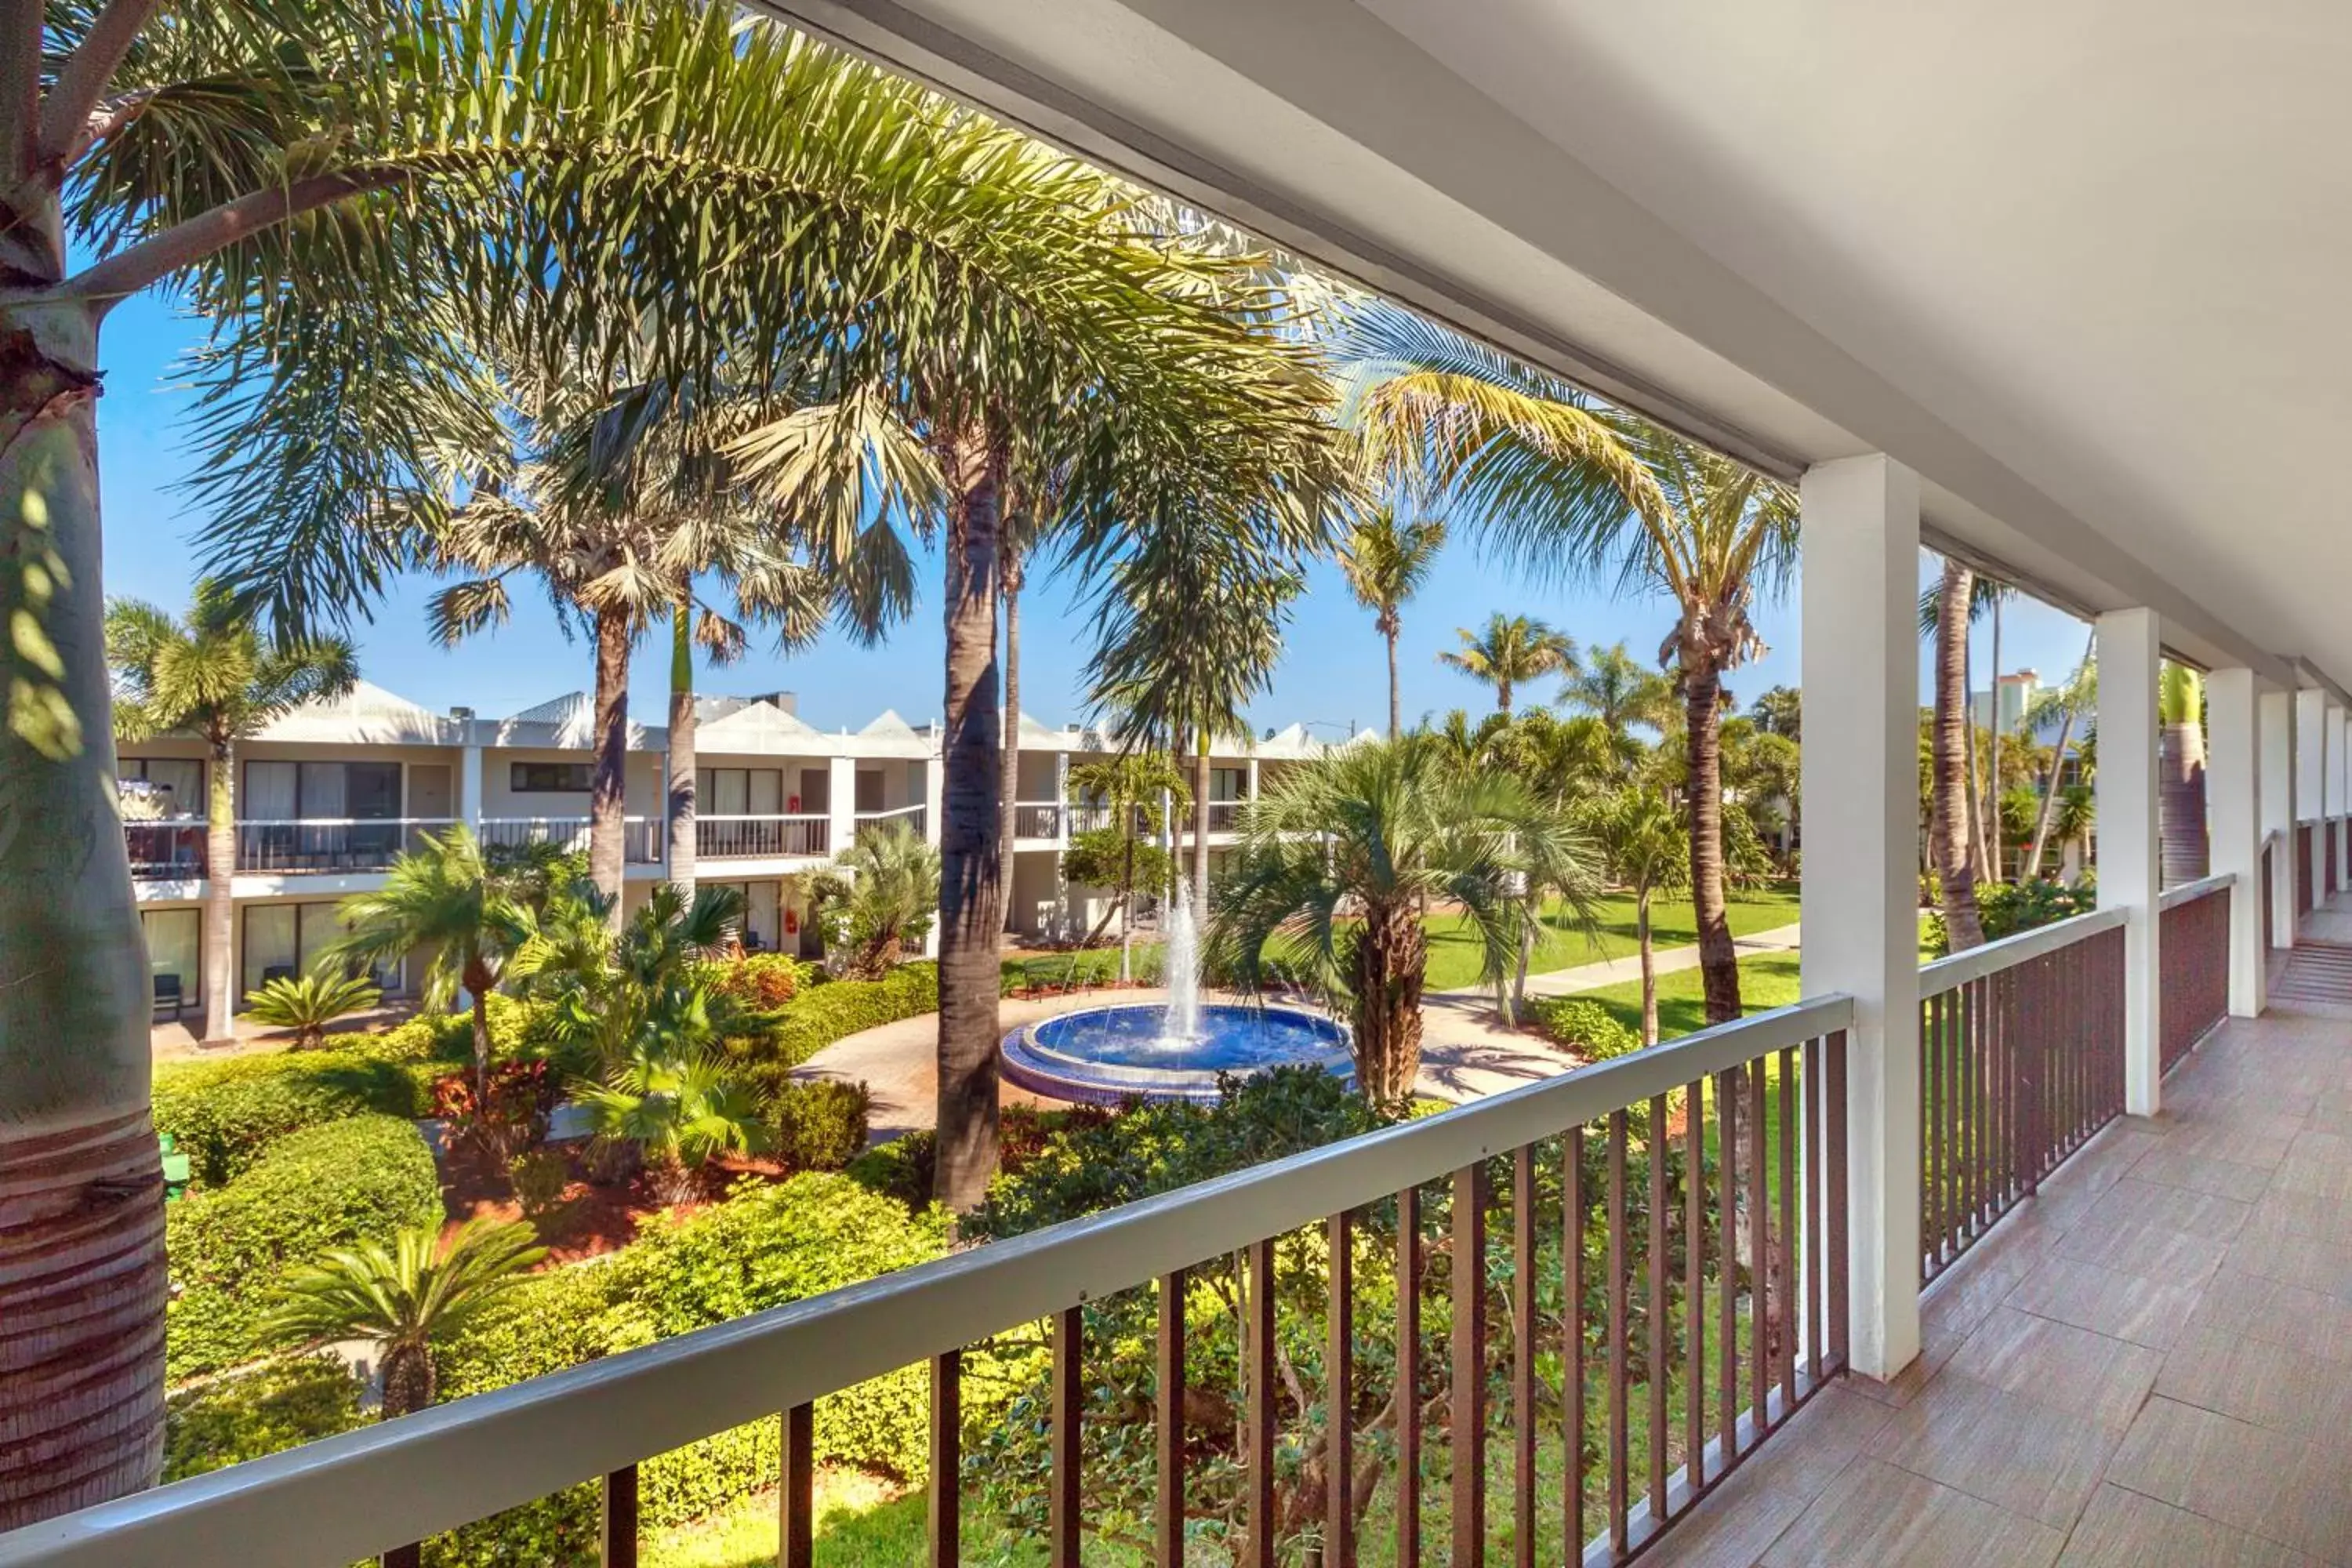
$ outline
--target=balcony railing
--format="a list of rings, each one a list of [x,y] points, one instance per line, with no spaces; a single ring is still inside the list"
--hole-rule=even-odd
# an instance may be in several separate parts
[[[2228,1012],[2230,926],[2234,877],[2225,873],[2168,890],[2161,896],[2158,930],[2160,1069],[2168,1073],[2207,1033],[2222,1022]]]
[[[448,816],[376,819],[241,819],[236,824],[237,872],[306,873],[381,870],[389,868],[398,855],[415,847],[424,833],[442,830],[454,823]]]
[[[1939,960],[1921,970],[1922,1282],[1938,1275],[2124,1108],[2124,910],[2105,910],[2053,923]]]
[[[927,837],[928,807],[922,803],[882,811],[856,813],[855,831],[861,836],[870,829],[882,828],[894,822],[904,822],[918,838]]]
[[[910,1363],[929,1365],[931,1474],[960,1476],[962,1352],[997,1335],[1044,1330],[1051,1343],[1049,1542],[1055,1562],[1077,1562],[1087,1425],[1122,1452],[1157,1452],[1157,1489],[1145,1513],[1163,1543],[1211,1513],[1235,1521],[1252,1563],[1273,1563],[1315,1542],[1325,1561],[1486,1562],[1487,1465],[1509,1466],[1515,1539],[1587,1542],[1582,1562],[1622,1562],[1666,1530],[1847,1363],[1846,1045],[1850,999],[1816,999],[1280,1162],[69,1515],[12,1539],[11,1562],[47,1568],[156,1568],[204,1562],[328,1565],[386,1552],[590,1479],[602,1482],[607,1564],[634,1563],[639,1462],[747,1422],[780,1421],[782,1563],[811,1563],[813,1404]],[[1088,1363],[1117,1353],[1107,1311],[1160,1324],[1150,1400],[1088,1404]],[[1307,1269],[1320,1279],[1322,1357],[1277,1369],[1276,1260],[1294,1304]],[[1450,1556],[1422,1530],[1424,1454],[1450,1443]],[[1393,1540],[1357,1542],[1367,1466],[1394,1496]],[[953,1491],[931,1502],[929,1562],[956,1561],[961,1513]],[[1337,1498],[1277,1467],[1288,1437],[1320,1446]],[[1237,1363],[1190,1353],[1237,1310],[1244,1338]],[[1565,1468],[1565,1481],[1539,1481],[1538,1453]]]
[[[830,854],[830,817],[824,814],[760,815],[697,816],[697,856],[712,858],[774,857],[823,857]]]
[[[205,874],[207,825],[201,819],[165,821],[126,821],[124,827],[131,874],[135,879],[181,879],[203,878]]]
[[[479,824],[479,838],[485,846],[517,847],[534,843],[552,843],[568,853],[586,854],[590,848],[592,823],[586,816],[484,817]],[[666,857],[666,826],[660,819],[629,816],[624,819],[624,862],[642,865],[661,864]]]
[[[2320,826],[2315,823],[2300,824],[2296,840],[2299,855],[2297,865],[2303,894],[2301,907],[2305,910],[2317,910],[2325,900],[2319,876],[2315,873],[2315,862],[2318,856],[2321,835]]]
[[[1212,801],[1207,805],[1207,828],[1213,833],[1225,833],[1236,831],[1240,826],[1242,810],[1247,803],[1243,801]]]
[[[1056,839],[1059,836],[1063,805],[1051,802],[1015,803],[1013,808],[1015,837],[1023,839]]]

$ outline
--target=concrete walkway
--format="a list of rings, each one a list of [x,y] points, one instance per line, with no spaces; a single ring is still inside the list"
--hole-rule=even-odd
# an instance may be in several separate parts
[[[1537,1036],[1503,1031],[1486,1021],[1487,999],[1452,994],[1427,998],[1424,1007],[1424,1042],[1419,1088],[1427,1096],[1458,1103],[1571,1070],[1577,1063]],[[877,1026],[825,1047],[795,1071],[795,1076],[865,1082],[871,1093],[870,1133],[877,1143],[935,1125],[937,1014],[929,1014]],[[1087,991],[1036,1000],[1003,1000],[999,1022],[1005,1032],[1030,1022],[1087,1007],[1161,1003],[1167,999],[1163,988]],[[1005,1085],[1003,1103],[1050,1106],[1060,1104]],[[1209,993],[1211,1002],[1239,1001],[1228,994]]]
[[[1529,975],[1527,987],[1529,995],[1556,996],[1580,993],[1641,978],[1638,952],[1617,958]],[[1794,923],[1735,938],[1734,947],[1742,953],[1794,951],[1800,944],[1800,925]],[[1654,955],[1654,973],[1662,975],[1699,967],[1699,947],[1695,943],[1657,951]],[[1425,1002],[1434,1004],[1458,997],[1490,1003],[1492,988],[1475,986],[1426,994]]]

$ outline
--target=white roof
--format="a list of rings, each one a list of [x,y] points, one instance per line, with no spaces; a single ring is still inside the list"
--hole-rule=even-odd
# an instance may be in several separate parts
[[[344,695],[313,701],[278,719],[259,732],[258,739],[284,742],[442,745],[460,743],[461,724],[373,683],[360,680]]]

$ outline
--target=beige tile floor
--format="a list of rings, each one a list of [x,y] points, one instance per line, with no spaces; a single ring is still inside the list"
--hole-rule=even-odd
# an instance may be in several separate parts
[[[2166,1083],[2162,1115],[2115,1124],[1936,1285],[1924,1305],[1925,1351],[1918,1363],[1889,1385],[1853,1380],[1827,1390],[1644,1559],[1676,1568],[1795,1568],[1799,1565],[2110,1568],[2243,1568],[2352,1563],[2352,1014],[2316,1009],[2225,1025]]]

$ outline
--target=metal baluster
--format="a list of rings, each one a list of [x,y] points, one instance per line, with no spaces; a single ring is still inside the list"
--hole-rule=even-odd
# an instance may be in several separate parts
[[[804,1403],[788,1409],[782,1417],[779,1568],[813,1568],[813,1405]]]
[[[929,1540],[931,1568],[954,1568],[960,1558],[960,1494],[961,1352],[950,1351],[934,1355],[930,1363]]]
[[[1486,1316],[1484,1278],[1485,1224],[1482,1167],[1472,1163],[1454,1173],[1453,1198],[1453,1386],[1452,1390],[1453,1562],[1459,1568],[1483,1568],[1485,1558],[1485,1405]]]
[[[1755,1138],[1755,1157],[1748,1170],[1750,1253],[1750,1320],[1749,1392],[1754,1421],[1752,1437],[1759,1441],[1767,1426],[1772,1293],[1769,1272],[1770,1211],[1767,1189],[1767,1171],[1769,1153],[1765,1059],[1759,1056],[1748,1064],[1748,1081],[1749,1103],[1746,1109]]]
[[[1420,1568],[1420,1532],[1422,1407],[1419,1392],[1420,1344],[1420,1293],[1423,1256],[1419,1189],[1408,1187],[1398,1194],[1397,1401],[1399,1407],[1398,1436],[1397,1568]]]
[[[1534,1400],[1537,1247],[1535,1227],[1535,1150],[1525,1144],[1514,1152],[1512,1170],[1513,1286],[1512,1296],[1512,1357],[1514,1562],[1517,1568],[1535,1568],[1536,1419]]]
[[[600,1545],[602,1568],[635,1568],[638,1557],[639,1499],[637,1467],[633,1464],[609,1473],[604,1478],[600,1515]]]
[[[1185,1418],[1186,1381],[1185,1325],[1186,1271],[1180,1268],[1162,1276],[1158,1289],[1157,1377],[1157,1451],[1158,1493],[1155,1502],[1155,1553],[1158,1568],[1183,1568],[1184,1548]]]
[[[1621,1558],[1628,1550],[1629,1418],[1630,1379],[1625,1244],[1628,1119],[1624,1110],[1611,1113],[1607,1144],[1606,1253],[1605,1274],[1609,1392],[1607,1483],[1609,1536],[1613,1550]]]
[[[1685,1090],[1685,1268],[1684,1309],[1685,1346],[1685,1461],[1694,1495],[1706,1483],[1705,1437],[1706,1428],[1706,1321],[1704,1283],[1705,1230],[1704,1205],[1704,1168],[1705,1079],[1693,1081]]]
[[[1720,1392],[1717,1414],[1717,1432],[1723,1466],[1727,1471],[1738,1452],[1738,1366],[1736,1310],[1738,1289],[1737,1216],[1739,1125],[1744,1115],[1736,1067],[1717,1075],[1716,1086],[1720,1184],[1717,1197],[1717,1323]]]
[[[1823,1043],[1818,1039],[1806,1041],[1802,1048],[1803,1142],[1801,1154],[1805,1185],[1805,1222],[1802,1251],[1805,1264],[1807,1371],[1810,1385],[1818,1390],[1823,1378],[1823,1342],[1822,1253],[1826,1239],[1822,1202],[1822,1115],[1824,1110],[1822,1089]]]
[[[1327,1366],[1327,1474],[1328,1481],[1325,1529],[1325,1562],[1328,1568],[1354,1568],[1357,1559],[1353,1502],[1352,1247],[1350,1215],[1345,1210],[1328,1218],[1329,1248]]]
[[[1049,1520],[1051,1568],[1078,1568],[1082,1513],[1081,1372],[1084,1342],[1082,1308],[1074,1306],[1055,1314],[1052,1336]]]
[[[1563,1162],[1564,1364],[1563,1396],[1566,1456],[1564,1490],[1567,1550],[1577,1554],[1586,1538],[1584,1525],[1586,1394],[1584,1363],[1584,1261],[1586,1215],[1583,1182],[1584,1128],[1580,1125],[1570,1128],[1565,1135]]]
[[[1843,1028],[1828,1036],[1824,1067],[1823,1100],[1826,1127],[1824,1173],[1829,1233],[1823,1248],[1827,1265],[1828,1341],[1831,1358],[1841,1373],[1850,1369],[1849,1213],[1849,1174],[1847,1163],[1846,1033]]]
[[[1796,1405],[1797,1271],[1801,1237],[1797,1227],[1795,1142],[1800,1124],[1796,1109],[1796,1054],[1793,1047],[1784,1047],[1779,1052],[1780,1090],[1780,1216],[1783,1258],[1780,1350],[1780,1365],[1784,1420]]]
[[[1646,1434],[1649,1457],[1649,1500],[1654,1522],[1665,1519],[1665,1488],[1669,1439],[1666,1393],[1666,1210],[1665,1163],[1667,1098],[1662,1093],[1650,1100],[1650,1129],[1645,1154],[1648,1165],[1647,1310],[1649,1398]]]
[[[1267,1237],[1247,1247],[1246,1331],[1245,1336],[1249,1559],[1254,1568],[1276,1568],[1275,1452],[1276,1431],[1274,1240]]]

